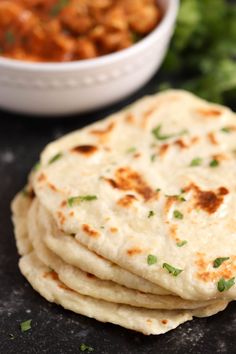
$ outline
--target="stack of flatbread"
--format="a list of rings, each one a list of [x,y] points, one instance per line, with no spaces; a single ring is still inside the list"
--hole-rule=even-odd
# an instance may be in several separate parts
[[[160,94],[145,98],[104,120],[68,135],[48,145],[42,153],[40,163],[32,170],[26,188],[15,197],[12,206],[17,246],[21,257],[19,264],[21,271],[35,289],[45,298],[77,313],[105,322],[112,323],[147,334],[162,334],[193,318],[212,315],[224,309],[230,301],[236,298],[236,116],[227,108],[206,102],[186,92],[180,91],[168,91]]]

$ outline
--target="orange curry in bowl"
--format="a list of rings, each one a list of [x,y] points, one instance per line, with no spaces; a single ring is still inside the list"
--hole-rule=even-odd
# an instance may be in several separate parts
[[[93,58],[115,52],[129,47],[152,31],[161,20],[161,13],[156,0],[0,0],[0,56],[21,60],[41,62],[60,62],[80,60]]]

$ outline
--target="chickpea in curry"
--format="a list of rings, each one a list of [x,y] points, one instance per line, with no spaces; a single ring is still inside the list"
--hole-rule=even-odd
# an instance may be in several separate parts
[[[43,62],[64,62],[94,58],[115,52],[129,47],[147,35],[157,26],[161,19],[161,12],[156,0],[0,0],[0,55],[9,58],[28,61]]]

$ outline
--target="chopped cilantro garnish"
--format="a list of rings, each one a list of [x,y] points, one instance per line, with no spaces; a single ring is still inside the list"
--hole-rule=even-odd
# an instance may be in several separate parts
[[[221,292],[229,290],[235,283],[235,277],[232,278],[228,280],[226,280],[222,277],[218,282],[217,284],[217,288],[219,292]]]
[[[150,210],[148,214],[148,218],[150,218],[154,216],[155,214],[153,210]]]
[[[154,162],[156,159],[157,155],[156,154],[152,154],[150,158],[151,162]]]
[[[157,187],[156,192],[160,192],[161,190],[162,189],[158,188]]]
[[[231,258],[229,257],[218,257],[220,258],[216,258],[213,262],[213,267],[216,268],[220,267],[223,262]]]
[[[191,167],[195,167],[201,165],[202,163],[202,158],[196,157],[198,158],[194,158],[191,162],[190,165]]]
[[[33,167],[34,172],[35,171],[38,171],[39,170],[41,166],[40,162],[37,162]]]
[[[13,32],[11,30],[7,30],[9,31],[6,31],[5,35],[5,39],[7,43],[7,44],[12,45],[10,44],[14,44],[15,40],[15,36]]]
[[[21,332],[25,332],[31,329],[31,324],[32,320],[30,319],[31,320],[27,320],[21,323],[20,324]]]
[[[221,131],[225,133],[230,133],[231,132],[231,128],[229,127],[225,127],[221,128]]]
[[[148,265],[152,265],[157,263],[157,257],[155,255],[149,254],[147,258],[147,261]]]
[[[168,134],[167,135],[161,134],[162,125],[161,124],[159,125],[155,128],[152,131],[152,133],[157,140],[165,140],[175,137],[183,135],[189,132],[187,130],[183,130],[178,133]]]
[[[51,164],[55,162],[61,158],[63,156],[62,153],[58,153],[52,157],[49,161],[48,164]]]
[[[128,153],[132,153],[136,152],[136,147],[131,147],[125,151]]]
[[[86,352],[90,353],[94,351],[94,347],[93,349],[92,347],[87,345],[83,343],[80,345],[80,351],[82,352]]]
[[[219,161],[215,159],[213,159],[209,164],[210,167],[215,168],[215,167],[219,166]]]
[[[171,274],[176,277],[177,276],[184,270],[180,269],[174,267],[167,263],[163,263],[163,266],[161,266],[165,269]]]
[[[58,0],[56,4],[52,7],[51,11],[51,15],[53,16],[57,16],[63,9],[66,5],[67,6],[70,0]]]
[[[181,241],[180,241],[175,244],[179,247],[185,246],[183,245],[187,244],[187,241],[185,240]]]
[[[67,202],[68,202],[69,207],[73,207],[75,204],[79,204],[81,202],[88,201],[92,201],[97,199],[97,196],[93,195],[86,195],[84,196],[77,196],[68,198]]]
[[[184,218],[183,214],[178,210],[174,210],[173,214],[174,216],[174,218],[179,219],[180,219],[180,220]]]

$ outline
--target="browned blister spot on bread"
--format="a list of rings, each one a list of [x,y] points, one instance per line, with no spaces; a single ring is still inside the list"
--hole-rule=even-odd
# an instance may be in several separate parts
[[[71,152],[73,152],[85,155],[85,156],[89,156],[95,153],[98,149],[96,146],[92,145],[80,145],[73,147],[71,150]]]
[[[208,136],[208,139],[212,145],[218,145],[219,144],[214,133],[213,132],[209,132],[211,133],[208,133],[207,138]]]
[[[118,228],[114,227],[111,227],[110,230],[111,234],[112,232],[113,234],[118,232]]]
[[[174,144],[178,146],[179,148],[184,149],[189,147],[189,146],[186,142],[185,143],[183,139],[176,139],[178,140],[174,141]]]
[[[114,188],[116,188],[125,191],[131,190],[134,191],[143,197],[144,200],[147,201],[153,198],[158,196],[158,193],[153,190],[147,183],[144,179],[141,174],[135,171],[128,167],[122,167],[118,169],[117,169],[115,173],[115,179],[109,179],[105,178],[106,181]]]
[[[115,127],[115,122],[110,122],[107,126],[106,128],[102,129],[94,129],[90,131],[90,134],[97,136],[101,141],[105,141],[106,139]]]
[[[61,211],[57,211],[57,216],[61,225],[63,225],[65,223],[66,219],[65,215]]]
[[[45,272],[43,275],[43,277],[52,279],[52,280],[56,282],[58,287],[65,290],[69,291],[74,292],[71,288],[68,287],[63,283],[59,280],[59,277],[57,273],[53,270],[51,271]]]
[[[37,177],[37,181],[39,182],[43,182],[46,181],[47,178],[45,174],[43,173],[42,173]]]
[[[206,118],[216,118],[220,116],[221,116],[222,112],[220,109],[214,108],[198,108],[197,110],[196,108],[196,113],[197,113],[203,117]]]
[[[48,186],[52,191],[57,192],[58,190],[52,183],[48,183]]]
[[[118,200],[117,204],[120,206],[127,208],[131,206],[136,199],[137,201],[137,199],[134,195],[128,194],[126,195],[120,199]]]
[[[166,319],[164,319],[160,322],[163,322],[161,323],[165,325],[168,324],[168,320]]]
[[[170,144],[169,144],[165,143],[167,144],[162,144],[160,147],[159,152],[159,156],[164,157],[164,156],[168,151],[169,147],[170,149]]]
[[[100,233],[94,229],[89,225],[87,224],[83,224],[82,227],[83,230],[88,236],[93,237],[95,238],[100,236]]]
[[[133,114],[129,112],[125,117],[125,121],[130,124],[134,124],[135,122],[135,118],[134,114]]]
[[[133,247],[129,249],[128,248],[127,253],[130,257],[131,256],[137,255],[142,253],[142,250],[138,247]]]
[[[196,274],[197,278],[205,282],[209,282],[216,281],[223,277],[224,279],[228,279],[232,278],[235,274],[236,268],[235,261],[236,257],[231,255],[230,259],[223,262],[219,268],[213,268],[213,265],[214,259],[210,260],[206,260],[206,257],[204,253],[203,253],[198,252],[196,256],[196,260],[195,263],[197,267],[197,272]]]
[[[187,192],[191,190],[194,192],[194,207],[201,209],[210,214],[215,213],[219,207],[220,207],[224,200],[224,196],[228,194],[229,192],[227,188],[223,187],[219,187],[217,191],[205,191],[201,190],[198,186],[194,184],[190,184],[186,189],[185,187],[185,192]]]

